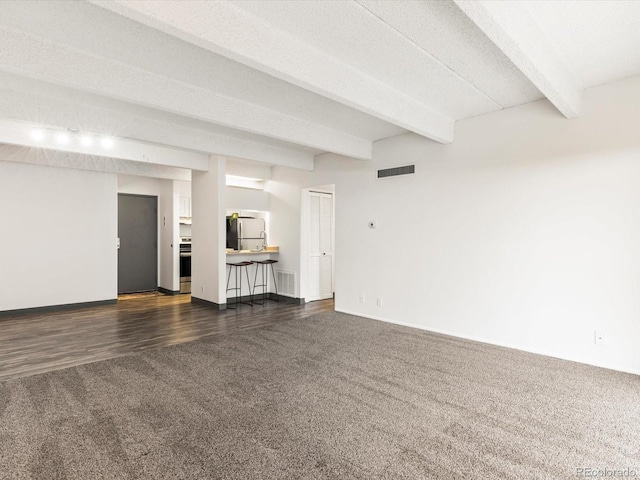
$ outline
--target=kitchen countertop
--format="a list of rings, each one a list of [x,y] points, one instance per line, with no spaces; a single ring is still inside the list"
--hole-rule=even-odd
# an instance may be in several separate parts
[[[249,250],[231,251],[226,251],[226,255],[251,255],[274,254],[279,254],[279,247],[270,246],[268,250],[256,251]]]
[[[248,250],[244,250],[240,251],[226,252],[226,255],[251,255],[270,254],[279,254],[279,252],[277,251],[256,251],[256,252]]]

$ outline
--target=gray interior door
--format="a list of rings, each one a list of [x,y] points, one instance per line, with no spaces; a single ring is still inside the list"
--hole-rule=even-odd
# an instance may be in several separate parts
[[[120,247],[118,251],[118,294],[157,290],[157,264],[158,260],[157,251],[157,197],[125,194],[118,194],[118,236],[120,240]]]

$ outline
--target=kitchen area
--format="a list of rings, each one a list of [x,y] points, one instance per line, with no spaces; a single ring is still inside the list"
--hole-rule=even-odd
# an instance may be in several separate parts
[[[257,262],[268,260],[277,260],[280,247],[268,244],[268,226],[269,212],[261,211],[233,211],[229,209],[225,218],[226,234],[226,249],[227,263],[252,262],[251,270],[245,283],[245,277],[238,278],[238,286],[242,280],[241,291],[243,297],[252,294],[268,293],[270,288],[277,292],[277,287],[273,283],[275,279],[275,273],[265,280],[262,270],[259,275]],[[190,198],[181,196],[179,221],[180,235],[179,251],[180,263],[180,294],[186,294],[191,293],[192,247],[192,219],[190,213]],[[228,268],[228,286],[236,286],[235,270]]]
[[[244,298],[252,294],[268,294],[276,292],[276,269],[269,265],[269,277],[263,281],[263,267],[255,262],[270,261],[274,263],[278,260],[279,247],[270,242],[269,227],[270,229],[269,194],[265,189],[267,180],[256,178],[260,176],[267,177],[271,172],[262,167],[263,172],[251,165],[241,164],[230,167],[243,175],[226,175],[224,221],[225,255],[226,263],[252,262],[243,273],[237,284],[242,290],[231,289],[227,293],[227,298],[233,300],[238,293]],[[198,239],[194,236],[193,205],[191,193],[191,182],[175,181],[173,204],[177,214],[173,217],[178,229],[179,281],[179,294],[192,294],[192,257],[193,245]],[[224,264],[225,276],[225,287],[236,287],[235,269]],[[175,294],[175,290],[169,293]]]

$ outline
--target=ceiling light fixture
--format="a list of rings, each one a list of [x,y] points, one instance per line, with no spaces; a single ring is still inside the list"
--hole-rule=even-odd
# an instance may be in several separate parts
[[[56,139],[57,143],[62,144],[67,144],[69,141],[69,136],[67,133],[61,132],[56,135]]]
[[[45,136],[44,131],[40,129],[36,128],[32,129],[31,134],[32,139],[36,141],[40,141],[44,140]]]
[[[76,130],[60,131],[50,130],[49,132],[46,128],[34,127],[31,130],[30,135],[33,141],[42,142],[52,137],[53,140],[59,145],[67,145],[71,143],[73,134],[73,143],[78,143],[84,147],[92,147],[98,143],[102,148],[109,149],[115,146],[115,139],[109,136],[97,137],[96,135],[89,133],[81,133]]]
[[[103,137],[101,140],[101,146],[104,148],[109,148],[113,147],[114,143],[113,139],[109,137]]]

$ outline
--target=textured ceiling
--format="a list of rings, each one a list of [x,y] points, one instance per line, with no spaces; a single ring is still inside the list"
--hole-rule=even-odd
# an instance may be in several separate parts
[[[566,1],[524,0],[523,3],[548,37],[554,43],[565,59],[577,82],[583,89],[634,76],[640,75],[640,1],[635,0],[577,1]]]
[[[506,108],[542,98],[542,94],[531,83],[491,42],[451,1],[432,1],[420,2],[412,1],[392,2],[376,0],[358,0],[361,5],[431,56],[485,95],[502,108]]]
[[[401,129],[302,89],[278,80],[273,77],[160,32],[93,5],[82,2],[42,2],[36,10],[29,3],[21,2],[13,8],[3,11],[2,20],[25,32],[105,58],[129,65],[192,85],[297,117],[320,123],[330,117],[336,129],[370,140],[396,135]],[[60,28],[60,23],[52,22],[50,18],[64,18],[64,24],[71,28]]]
[[[543,97],[537,90],[465,16],[454,4],[448,2],[378,1],[347,2],[341,1],[310,2],[271,0],[257,2],[244,0],[234,3],[265,19],[315,47],[421,101],[455,119],[467,118],[534,100]]]
[[[440,142],[454,141],[454,122],[547,97],[566,116],[578,115],[581,89],[640,73],[640,2],[536,1],[502,2],[454,0],[432,1],[379,0],[301,1],[172,1],[24,1],[4,0],[0,12],[0,117],[50,126],[103,133],[190,150],[220,154],[272,164],[312,168],[314,155],[329,151],[363,159],[371,158],[371,142],[411,131]]]

